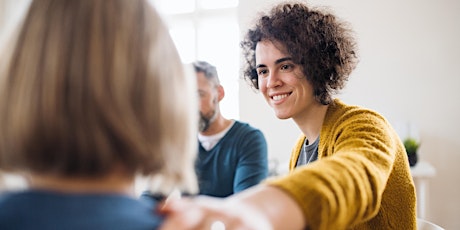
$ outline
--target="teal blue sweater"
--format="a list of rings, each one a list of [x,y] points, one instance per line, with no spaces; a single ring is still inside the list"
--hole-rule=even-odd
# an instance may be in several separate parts
[[[250,187],[260,182],[268,176],[267,144],[263,133],[259,130],[245,123],[235,121],[235,123],[225,135],[210,151],[206,151],[199,142],[199,153],[195,165],[200,189],[199,194],[220,197],[225,197]]]

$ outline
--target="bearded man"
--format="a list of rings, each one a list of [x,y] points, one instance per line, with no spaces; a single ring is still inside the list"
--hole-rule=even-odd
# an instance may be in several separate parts
[[[262,132],[246,123],[232,119],[225,118],[221,113],[219,104],[225,95],[224,89],[219,80],[216,67],[204,61],[198,61],[193,63],[197,78],[197,84],[200,106],[199,110],[200,115],[198,141],[199,142],[198,149],[199,153],[195,165],[196,172],[198,177],[199,187],[199,194],[218,197],[226,197],[257,184],[266,178],[268,174],[267,143]]]

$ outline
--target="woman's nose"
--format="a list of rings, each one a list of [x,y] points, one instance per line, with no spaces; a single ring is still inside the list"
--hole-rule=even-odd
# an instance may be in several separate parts
[[[271,72],[267,78],[266,87],[269,88],[273,88],[277,87],[281,85],[281,82],[278,75],[275,73]]]

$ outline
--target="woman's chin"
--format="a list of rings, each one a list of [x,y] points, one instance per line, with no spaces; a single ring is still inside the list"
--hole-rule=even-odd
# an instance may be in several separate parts
[[[283,113],[279,113],[275,112],[276,117],[279,119],[283,120],[291,118],[291,116],[287,114]]]

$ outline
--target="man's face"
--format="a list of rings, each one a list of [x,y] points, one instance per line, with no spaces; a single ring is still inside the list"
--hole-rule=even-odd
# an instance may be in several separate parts
[[[199,110],[200,114],[199,127],[199,131],[202,132],[206,131],[214,121],[217,116],[218,110],[218,93],[217,86],[211,82],[207,80],[203,72],[197,72],[197,83],[198,91],[200,102],[200,108]]]

